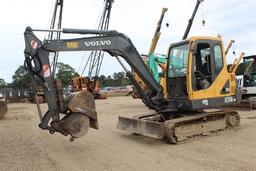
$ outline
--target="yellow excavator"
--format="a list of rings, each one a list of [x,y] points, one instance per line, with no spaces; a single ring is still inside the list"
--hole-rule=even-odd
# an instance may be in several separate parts
[[[28,70],[31,75],[32,84],[36,87],[35,77],[41,79],[44,84],[44,92],[48,107],[48,111],[44,114],[38,109],[41,120],[39,126],[41,129],[50,131],[50,133],[58,132],[66,136],[71,135],[70,140],[81,137],[87,133],[89,127],[98,129],[98,119],[93,96],[87,92],[81,92],[71,95],[66,99],[63,98],[62,88],[60,82],[51,75],[49,57],[50,52],[69,51],[81,51],[102,50],[117,58],[120,63],[123,67],[127,75],[140,94],[142,100],[147,107],[156,112],[145,115],[139,115],[133,118],[129,118],[122,116],[119,117],[118,128],[124,130],[128,130],[135,133],[156,138],[166,138],[169,142],[178,144],[205,135],[210,135],[218,132],[236,128],[240,125],[240,119],[239,115],[236,111],[226,110],[214,110],[210,112],[205,111],[205,109],[222,106],[225,104],[231,104],[241,100],[241,94],[236,83],[235,72],[239,63],[234,63],[233,69],[228,71],[226,63],[226,57],[222,39],[219,37],[192,37],[170,45],[167,56],[166,83],[167,96],[164,95],[162,86],[156,81],[147,67],[130,39],[125,35],[114,30],[105,31],[101,30],[75,29],[48,30],[40,29],[34,29],[27,27],[24,34],[25,40],[25,62]],[[64,34],[80,34],[84,37],[71,39],[49,40],[41,41],[34,33],[39,31],[50,32],[61,32]],[[131,73],[125,66],[120,59],[121,56],[140,77],[148,88],[147,93],[142,89]],[[240,59],[245,55],[242,52]]]
[[[118,126],[119,129],[128,130],[135,133],[156,138],[161,138],[165,137],[170,143],[179,143],[188,141],[199,136],[214,134],[216,132],[221,131],[239,126],[240,119],[238,113],[234,111],[224,111],[226,110],[210,112],[200,111],[203,109],[221,106],[224,104],[229,104],[239,102],[241,99],[241,93],[236,85],[235,72],[239,63],[243,57],[244,54],[242,53],[236,63],[233,64],[233,69],[228,71],[226,64],[226,60],[222,40],[220,37],[192,37],[192,38],[171,45],[168,54],[167,77],[166,81],[167,85],[167,99],[169,104],[169,108],[163,110],[159,110],[157,113],[146,115],[139,115],[132,118],[128,118],[120,116]],[[173,109],[170,104],[175,106]],[[169,117],[172,112],[173,116]],[[176,110],[172,111],[175,108]]]
[[[67,29],[34,29],[27,27],[24,33],[25,43],[25,62],[26,68],[30,74],[34,91],[36,91],[36,79],[40,79],[43,83],[43,88],[46,101],[48,105],[48,110],[43,114],[38,103],[37,105],[40,121],[39,127],[44,130],[48,130],[52,134],[56,132],[60,133],[65,136],[71,136],[70,141],[85,135],[90,128],[99,129],[97,113],[95,106],[95,100],[91,93],[84,91],[73,93],[64,98],[60,81],[54,78],[54,73],[50,70],[51,64],[49,57],[50,53],[65,51],[104,51],[117,59],[124,69],[128,77],[137,90],[144,104],[155,112],[130,118],[120,115],[117,128],[124,130],[130,131],[134,133],[156,138],[166,138],[169,142],[177,144],[189,141],[202,136],[215,134],[223,131],[239,127],[240,123],[240,116],[236,111],[228,110],[215,110],[207,111],[206,109],[219,107],[225,104],[232,104],[241,101],[241,93],[237,85],[235,74],[238,65],[244,54],[240,55],[239,59],[235,61],[230,69],[227,68],[225,51],[221,37],[193,37],[186,39],[192,23],[191,19],[181,42],[171,43],[167,53],[166,78],[164,89],[159,82],[155,80],[153,76],[136,49],[132,42],[126,35],[113,30]],[[77,34],[84,35],[79,38],[52,40],[52,39],[42,41],[36,36],[35,32],[53,32],[67,34]],[[128,64],[136,73],[148,88],[146,92],[122,62],[119,57],[124,59]],[[197,0],[197,8],[202,0]],[[163,93],[166,88],[166,95]]]

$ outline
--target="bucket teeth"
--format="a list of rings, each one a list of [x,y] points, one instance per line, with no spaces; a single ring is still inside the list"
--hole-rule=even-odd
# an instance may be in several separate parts
[[[90,125],[90,121],[89,117],[83,114],[75,113],[73,113],[64,119],[62,123],[61,121],[61,127],[73,137],[75,138],[79,138],[85,135],[88,131]]]
[[[79,113],[72,113],[67,115],[59,121],[53,121],[51,124],[52,127],[57,131],[66,136],[69,135],[74,138],[79,138],[85,135],[88,131],[90,125],[90,121],[89,117],[83,114]]]
[[[90,127],[95,128],[93,129],[98,129],[98,119],[95,104],[95,100],[93,96],[90,92],[82,91],[84,92],[76,92],[72,94],[72,95],[67,102],[67,106],[68,110],[72,113],[81,113],[89,117],[90,121]]]

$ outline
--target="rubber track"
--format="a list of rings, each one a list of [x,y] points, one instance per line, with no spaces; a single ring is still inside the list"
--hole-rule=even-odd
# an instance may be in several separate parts
[[[207,121],[216,121],[221,120],[225,121],[226,124],[224,130],[223,128],[208,132],[207,131],[207,136],[212,136],[224,131],[232,129],[238,128],[240,124],[240,117],[236,111],[227,111],[223,110],[221,111],[211,112],[199,114],[191,116],[185,116],[177,119],[173,119],[165,122],[165,126],[164,128],[165,133],[165,137],[169,143],[178,144],[184,143],[203,138],[206,134],[202,134],[202,132],[198,132],[198,133],[191,136],[186,136],[184,140],[178,141],[179,137],[177,137],[175,131],[179,126],[183,126],[186,125],[186,126],[198,124],[198,125],[203,124],[207,124]],[[228,116],[235,116],[236,120],[236,122],[234,126],[232,126],[226,122],[226,120]]]

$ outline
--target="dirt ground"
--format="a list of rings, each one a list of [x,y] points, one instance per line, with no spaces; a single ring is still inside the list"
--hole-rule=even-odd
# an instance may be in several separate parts
[[[148,111],[144,105],[140,100],[135,100],[130,97],[112,97],[105,100],[97,100],[96,105],[99,116],[100,129],[96,130],[90,129],[87,135],[70,143],[68,138],[56,133],[52,135],[38,128],[38,121],[36,105],[27,103],[8,104],[9,110],[5,117],[0,122],[0,170],[86,170],[115,170],[119,171],[132,170],[225,170],[256,170],[256,112],[239,112],[241,116],[241,126],[239,130],[226,132],[219,135],[205,138],[195,141],[178,145],[172,145],[163,140],[149,138],[141,136],[132,135],[126,132],[116,129],[118,115],[131,116],[135,114],[140,114]],[[46,110],[46,105],[42,105],[43,109]]]

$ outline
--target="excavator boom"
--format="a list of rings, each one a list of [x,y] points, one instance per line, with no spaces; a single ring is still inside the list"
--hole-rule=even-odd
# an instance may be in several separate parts
[[[71,29],[63,29],[63,33],[84,34],[93,34],[97,35],[101,34],[100,36],[86,37],[77,39],[65,40],[51,41],[47,41],[47,40],[43,43],[34,35],[31,28],[27,28],[25,34],[25,39],[26,43],[25,54],[27,57],[32,56],[39,55],[39,60],[41,60],[42,64],[48,64],[49,57],[49,52],[64,51],[81,51],[102,50],[109,53],[112,56],[118,56],[123,57],[126,61],[138,74],[142,79],[150,88],[152,96],[158,97],[153,99],[163,100],[162,91],[161,85],[156,82],[144,63],[136,49],[129,38],[123,34],[116,31],[105,31],[93,30]],[[35,49],[30,45],[34,43],[39,46]],[[41,73],[41,75],[45,80],[49,78],[43,76],[44,73]]]
[[[57,131],[65,135],[69,134],[74,138],[75,138],[69,130],[72,130],[69,128],[64,128],[63,123],[72,122],[64,117],[65,121],[60,117],[60,113],[70,113],[66,111],[83,113],[91,119],[90,127],[97,128],[97,114],[95,111],[95,107],[94,100],[84,92],[80,97],[80,94],[68,100],[68,104],[63,100],[60,83],[52,77],[50,69],[49,56],[50,52],[69,51],[84,51],[101,50],[106,52],[113,56],[120,56],[131,66],[150,89],[147,95],[143,90],[139,91],[143,100],[148,107],[158,110],[165,107],[163,92],[161,85],[155,81],[153,77],[134,46],[129,38],[123,34],[116,31],[87,30],[79,29],[48,30],[33,30],[36,31],[54,31],[66,33],[89,35],[93,34],[94,36],[80,38],[74,39],[46,40],[43,42],[38,39],[31,28],[27,27],[24,34],[25,38],[25,52],[26,67],[31,74],[33,79],[35,76],[39,77],[44,84],[44,92],[49,109],[44,115],[39,126],[43,129],[49,130],[53,132]],[[80,103],[81,99],[79,98],[82,96],[91,104],[86,107]],[[128,72],[127,75],[138,90],[139,86],[135,80],[133,80],[132,74]],[[51,127],[49,123],[52,118]],[[75,105],[81,106],[79,108]]]

